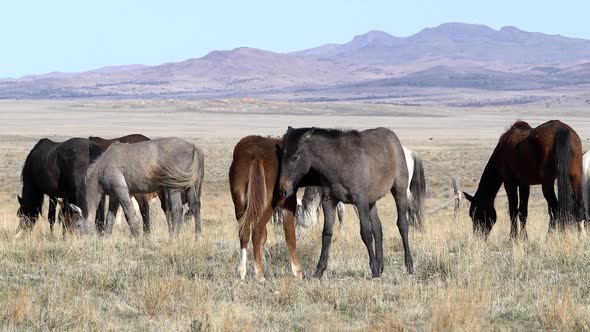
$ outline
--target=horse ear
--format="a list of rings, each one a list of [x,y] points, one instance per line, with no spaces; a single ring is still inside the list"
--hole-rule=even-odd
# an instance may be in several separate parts
[[[18,201],[20,206],[21,204],[22,206],[23,202],[22,197],[19,195],[17,195]]]
[[[289,125],[287,131],[288,133],[292,131],[294,129],[290,126]]]
[[[473,196],[466,192],[463,192],[463,194],[468,201],[471,202],[473,201]]]
[[[315,129],[315,127],[312,127],[311,129],[304,134],[302,139],[305,141],[309,140],[312,136],[313,133]]]

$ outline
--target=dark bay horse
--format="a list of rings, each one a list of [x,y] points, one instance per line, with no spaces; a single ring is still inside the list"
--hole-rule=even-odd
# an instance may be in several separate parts
[[[564,228],[568,221],[585,219],[582,201],[582,147],[580,138],[572,128],[556,119],[532,128],[527,122],[517,121],[501,136],[482,174],[478,188],[474,195],[464,194],[471,203],[469,214],[472,219],[474,232],[487,238],[497,218],[494,202],[496,196],[503,183],[508,197],[511,226],[510,237],[516,238],[518,233],[517,214],[521,219],[521,237],[527,238],[526,225],[530,185],[541,184],[544,196],[548,204],[550,219],[549,230],[553,230],[558,220],[560,228]],[[557,178],[558,198],[555,194],[554,185]],[[583,227],[580,221],[579,226],[581,232]]]
[[[324,193],[323,206],[325,217],[322,244],[321,256],[314,276],[321,278],[327,266],[334,221],[334,209],[339,201],[357,206],[361,225],[361,237],[367,249],[373,277],[380,277],[383,270],[382,229],[375,202],[389,192],[394,196],[397,212],[397,223],[402,239],[405,255],[405,264],[409,273],[413,273],[413,261],[409,246],[407,213],[408,209],[408,171],[402,146],[394,132],[385,128],[371,129],[359,132],[355,130],[347,131],[312,128],[302,128],[294,129],[289,127],[283,138],[284,146],[279,184],[281,197],[292,196],[297,187],[302,185],[299,180],[311,171],[317,174]]]
[[[131,144],[150,140],[151,139],[141,134],[132,134],[111,139],[104,139],[104,138],[92,136],[88,138],[99,145],[104,153],[113,143],[118,142]],[[138,194],[133,196],[139,206],[139,207],[143,222],[143,226],[144,234],[150,234],[150,217],[149,202],[153,196],[150,194]],[[161,190],[158,194],[163,211],[166,213],[164,194]],[[106,230],[105,225],[98,221],[97,226],[98,234],[104,234]],[[104,220],[104,209],[99,209],[97,212],[97,220]]]
[[[98,159],[102,152],[97,144],[87,139],[81,138],[73,138],[61,143],[44,138],[38,141],[28,155],[22,170],[21,179],[23,184],[22,193],[18,198],[20,207],[17,214],[20,218],[17,235],[18,237],[24,231],[28,231],[32,228],[41,212],[42,205],[44,200],[44,195],[48,195],[50,200],[48,217],[52,234],[55,221],[57,198],[63,198],[68,202],[75,204],[81,204],[82,209],[86,211],[86,206],[83,202],[81,188],[89,164]],[[66,230],[73,231],[73,225],[67,222],[64,226],[64,235]],[[66,206],[66,214],[72,213]]]

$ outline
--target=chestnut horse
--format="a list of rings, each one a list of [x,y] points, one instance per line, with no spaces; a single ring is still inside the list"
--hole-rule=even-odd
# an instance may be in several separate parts
[[[280,155],[276,148],[283,146],[282,140],[257,136],[247,136],[240,140],[234,148],[232,163],[229,172],[229,179],[232,198],[235,208],[235,213],[239,226],[240,250],[240,259],[238,267],[238,272],[241,279],[246,278],[247,248],[251,235],[254,248],[255,274],[259,281],[265,280],[262,261],[263,249],[267,235],[266,224],[271,217],[275,208],[282,208],[284,215],[283,226],[287,243],[289,248],[292,273],[297,278],[302,279],[303,275],[296,249],[295,220],[294,216],[297,205],[295,194],[285,198],[280,198],[278,192],[278,181],[280,162]],[[304,181],[311,181],[313,174],[309,174]]]
[[[527,238],[526,225],[528,210],[528,200],[531,185],[541,184],[544,196],[547,202],[550,217],[549,230],[555,229],[557,220],[561,229],[565,228],[566,223],[578,220],[579,232],[583,231],[584,210],[582,200],[582,145],[578,135],[571,127],[557,120],[552,120],[533,128],[527,122],[517,121],[501,137],[484,170],[476,193],[472,196],[465,192],[465,196],[471,203],[469,214],[472,219],[474,232],[483,235],[486,239],[497,219],[494,203],[495,197],[503,183],[508,197],[511,226],[510,237],[514,239],[518,234],[517,215],[521,218],[521,238]],[[554,193],[554,183],[557,178],[558,196]]]
[[[151,139],[141,134],[130,134],[122,137],[111,139],[106,139],[99,137],[89,137],[90,140],[98,144],[104,153],[114,142],[127,143],[131,144],[150,140]],[[133,196],[139,206],[140,213],[142,217],[144,234],[149,234],[151,229],[150,224],[150,220],[149,201],[153,198],[153,194],[137,194]],[[98,222],[99,220],[104,221],[104,208],[97,210],[97,229],[100,235],[105,233],[105,226],[102,222]],[[159,191],[157,194],[160,199],[162,210],[166,212],[165,200],[163,191]]]

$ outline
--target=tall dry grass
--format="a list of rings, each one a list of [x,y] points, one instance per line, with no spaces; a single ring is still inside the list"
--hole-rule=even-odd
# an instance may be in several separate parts
[[[126,224],[117,225],[112,238],[100,239],[93,237],[50,238],[46,220],[41,219],[29,237],[19,241],[12,240],[16,226],[15,205],[6,204],[0,208],[0,326],[5,330],[209,330],[213,331],[250,330],[434,330],[438,331],[459,330],[586,330],[590,328],[590,249],[588,239],[579,239],[575,232],[547,237],[547,220],[543,201],[532,201],[528,241],[509,242],[506,211],[499,199],[500,219],[487,243],[472,237],[470,221],[465,215],[456,221],[448,211],[428,219],[423,233],[411,232],[411,241],[416,267],[415,275],[407,275],[403,263],[402,246],[394,221],[395,214],[391,197],[379,203],[384,228],[385,272],[381,279],[371,280],[365,248],[360,238],[358,222],[353,213],[349,213],[343,230],[335,234],[328,269],[322,280],[306,279],[300,282],[291,278],[287,250],[281,227],[271,225],[265,254],[267,281],[261,284],[254,280],[251,256],[247,281],[239,281],[235,272],[238,259],[237,227],[230,198],[222,185],[208,185],[203,197],[204,239],[196,242],[192,233],[194,227],[186,225],[177,241],[170,241],[163,216],[156,205],[152,205],[155,229],[151,237],[132,240]],[[321,231],[320,227],[298,232],[299,252],[305,273],[310,276],[319,257]]]

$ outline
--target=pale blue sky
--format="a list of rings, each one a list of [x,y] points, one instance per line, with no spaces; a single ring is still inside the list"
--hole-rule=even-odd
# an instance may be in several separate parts
[[[6,0],[0,7],[0,77],[11,77],[55,71],[76,72],[111,65],[134,64],[138,63],[152,65],[202,56],[213,50],[221,50],[247,46],[282,52],[293,51],[329,43],[345,43],[357,35],[374,29],[400,36],[410,35],[424,28],[448,22],[481,23],[496,29],[506,25],[513,25],[525,30],[590,39],[590,0],[564,0],[556,1],[534,0],[502,0],[488,1],[466,0],[408,0],[402,1],[352,0],[328,1],[314,0],[282,1],[278,0],[202,1],[101,0],[97,1],[73,0]]]

